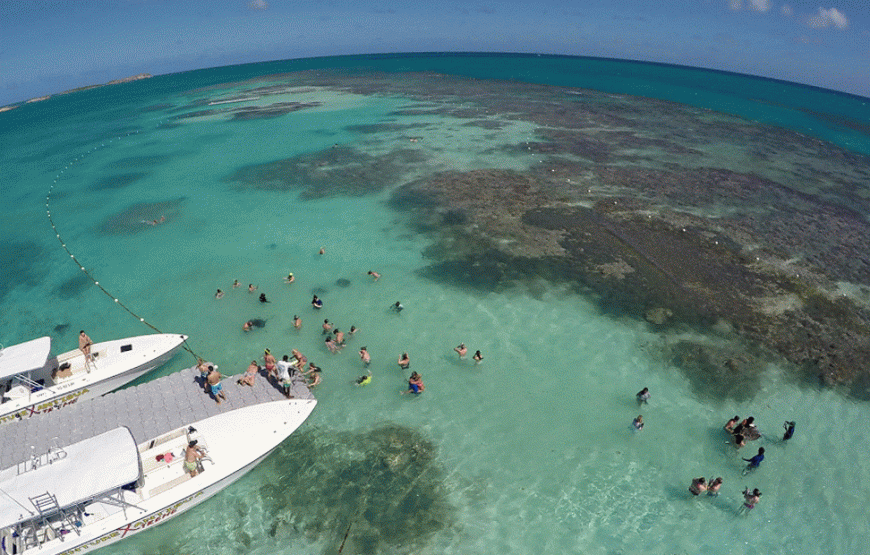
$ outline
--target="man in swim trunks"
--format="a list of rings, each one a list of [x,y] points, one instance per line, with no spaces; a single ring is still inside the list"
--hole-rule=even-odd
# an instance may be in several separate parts
[[[79,337],[79,348],[82,352],[86,358],[86,362],[91,360],[91,347],[93,343],[90,337],[86,334],[84,330],[81,330]]]
[[[370,364],[371,360],[370,354],[367,350],[367,347],[363,346],[359,351],[359,358],[364,362],[364,367],[368,368]]]
[[[203,450],[197,446],[197,440],[191,440],[188,445],[185,452],[185,458],[184,467],[191,477],[195,477],[198,473],[199,462],[205,454]]]
[[[211,369],[207,378],[207,382],[209,385],[212,393],[215,397],[217,404],[221,404],[221,399],[227,400],[226,395],[222,388],[221,380],[223,376],[218,371]]]
[[[330,324],[328,319],[324,319],[324,321],[322,325],[322,335],[325,335],[329,333],[332,328],[332,324]]]
[[[464,359],[467,353],[467,348],[464,343],[461,343],[461,344],[454,348],[454,351],[458,353],[460,359]]]
[[[264,358],[265,368],[269,377],[275,377],[277,381],[277,362],[274,356],[271,354],[269,349],[265,349],[264,354]]]
[[[210,369],[213,369],[213,366],[209,365],[202,359],[198,358],[198,362],[196,368],[199,370],[204,390],[208,391],[207,377]]]
[[[338,329],[337,328],[333,330],[333,335],[334,333],[336,343],[340,346],[343,346],[345,343],[344,332],[342,332]]]

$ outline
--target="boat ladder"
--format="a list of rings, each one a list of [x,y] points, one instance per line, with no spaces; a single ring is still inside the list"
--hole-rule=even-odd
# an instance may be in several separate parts
[[[59,506],[56,496],[48,492],[29,498],[34,507],[36,508],[40,516],[38,522],[44,526],[45,534],[44,541],[51,539],[47,530],[53,528],[50,518],[63,524],[65,529],[72,530],[80,535],[79,527],[73,515],[69,514]],[[60,537],[61,541],[65,539],[63,533],[55,534]],[[42,541],[37,538],[37,542],[41,545]]]

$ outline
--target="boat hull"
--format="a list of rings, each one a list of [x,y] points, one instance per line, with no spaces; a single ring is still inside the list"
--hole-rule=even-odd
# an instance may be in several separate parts
[[[125,492],[125,500],[138,508],[127,508],[125,512],[115,509],[113,513],[98,521],[81,527],[81,535],[67,534],[63,541],[55,540],[37,549],[25,551],[22,555],[68,555],[89,553],[160,524],[200,504],[241,478],[269,455],[307,419],[316,405],[315,399],[297,399],[269,402],[229,411],[191,424],[208,443],[208,453],[212,462],[205,462],[205,471],[172,488],[149,496],[142,493]]]

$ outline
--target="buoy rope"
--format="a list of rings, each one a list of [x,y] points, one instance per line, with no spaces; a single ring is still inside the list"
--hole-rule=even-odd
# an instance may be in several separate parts
[[[49,189],[46,198],[46,212],[48,220],[61,246],[68,255],[70,259],[74,262],[87,278],[117,305],[144,324],[158,333],[165,333],[139,315],[117,297],[101,285],[99,281],[94,277],[76,257],[71,251],[61,236],[59,231],[52,217],[50,206],[50,201],[53,188],[62,174],[68,169],[70,165],[78,162],[80,158],[77,157],[55,176],[54,182]],[[186,339],[183,341],[183,348],[191,354],[195,360],[199,358],[189,346]],[[95,148],[90,151],[92,152],[97,149]],[[105,147],[105,143],[100,146]]]

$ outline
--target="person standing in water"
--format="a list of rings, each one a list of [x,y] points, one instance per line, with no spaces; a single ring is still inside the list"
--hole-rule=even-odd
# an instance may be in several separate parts
[[[370,366],[371,358],[366,346],[362,346],[359,351],[359,356],[363,363],[365,368],[367,368]]]
[[[284,280],[284,282],[289,284],[294,282],[295,280],[294,274],[292,272],[288,274],[288,275]]]
[[[752,510],[759,501],[762,494],[757,487],[751,493],[747,487],[742,493],[744,497],[744,502],[742,508],[744,512],[748,512]]]
[[[718,496],[718,493],[722,485],[723,481],[723,477],[718,477],[715,479],[710,481],[709,485],[707,489],[707,495],[712,497]]]
[[[642,404],[648,404],[648,400],[649,400],[651,396],[647,387],[644,387],[641,391],[636,394],[637,401],[639,405]]]
[[[399,366],[401,369],[405,369],[409,368],[410,363],[410,359],[408,354],[404,351],[401,356],[399,358],[397,362]]]
[[[758,468],[764,459],[765,448],[761,447],[763,448],[759,448],[757,454],[749,459],[742,459],[749,463],[743,472],[744,475],[749,472]]]
[[[633,425],[634,429],[639,431],[643,429],[644,425],[644,423],[642,415],[638,415],[633,421]]]
[[[464,343],[460,343],[457,347],[454,348],[454,351],[458,353],[460,359],[464,359],[467,353],[467,348]]]
[[[697,496],[707,491],[706,479],[703,477],[693,479],[691,484],[689,490],[692,495]]]
[[[479,364],[483,359],[483,357],[480,350],[477,350],[473,356],[473,360],[475,361],[475,364]]]
[[[785,432],[783,437],[783,441],[788,441],[793,437],[795,429],[795,421],[786,421],[783,425]]]
[[[294,315],[293,321],[293,325],[296,330],[300,330],[302,325],[302,321],[300,317],[297,316],[299,315]]]
[[[224,293],[221,289],[217,289],[216,293],[215,294],[215,299],[221,299],[224,297]]]
[[[328,319],[325,319],[322,325],[322,335],[325,335],[329,333],[332,328],[332,324],[330,324]]]

